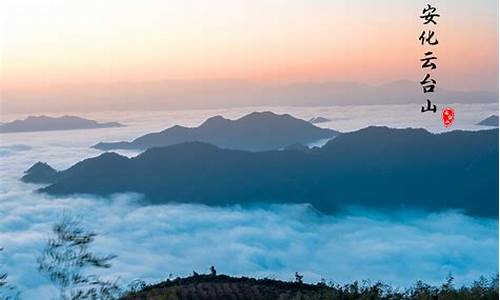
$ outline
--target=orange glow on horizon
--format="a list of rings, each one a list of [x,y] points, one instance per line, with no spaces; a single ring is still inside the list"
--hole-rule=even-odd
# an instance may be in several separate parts
[[[208,3],[197,1],[173,1],[168,5],[161,1],[153,1],[140,5],[133,1],[92,1],[80,3],[68,1],[53,1],[45,6],[35,1],[8,1],[10,14],[6,22],[2,70],[3,89],[10,90],[67,84],[103,83],[124,81],[137,82],[165,79],[208,79],[229,78],[270,81],[275,80],[303,81],[310,80],[352,81],[378,83],[401,79],[418,79],[421,74],[418,61],[424,50],[418,43],[420,4],[391,0],[376,6],[367,0],[352,4],[347,1],[305,3],[301,1],[216,1]],[[436,28],[440,41],[437,51],[439,56],[439,80],[448,88],[495,89],[498,84],[498,35],[495,18],[496,14],[476,17],[470,9],[471,5],[482,6],[489,15],[496,5],[473,4],[463,1],[452,2],[443,0],[436,3],[443,16]]]

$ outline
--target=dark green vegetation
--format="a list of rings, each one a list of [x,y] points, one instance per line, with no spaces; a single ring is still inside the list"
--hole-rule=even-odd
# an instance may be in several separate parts
[[[172,300],[245,299],[249,300],[280,299],[294,299],[353,300],[364,299],[376,300],[380,299],[395,300],[452,300],[473,299],[494,300],[498,299],[498,277],[489,280],[482,278],[474,283],[469,287],[455,288],[451,276],[441,287],[434,287],[418,281],[413,287],[405,290],[397,290],[381,283],[372,284],[365,282],[361,283],[357,282],[345,285],[320,283],[316,284],[304,284],[299,281],[287,282],[269,279],[238,278],[221,275],[196,275],[188,278],[179,278],[144,287],[138,291],[125,294],[121,299],[126,300]]]
[[[104,128],[113,127],[122,127],[123,125],[117,122],[99,123],[95,121],[73,116],[52,117],[46,116],[30,116],[23,120],[18,120],[0,125],[0,133],[28,132],[37,131],[67,130],[84,129]]]
[[[498,127],[499,125],[499,117],[495,115],[493,115],[483,120],[476,125],[479,125],[485,126]]]
[[[132,159],[113,153],[105,153],[97,157],[81,161],[70,168],[55,174],[48,172],[48,178],[27,173],[23,180],[52,183],[39,191],[55,195],[82,193],[105,195],[122,192],[140,192],[152,203],[182,202],[221,205],[258,203],[310,203],[322,212],[331,213],[347,205],[360,205],[379,209],[408,208],[414,207],[429,210],[461,209],[470,214],[498,218],[498,129],[473,132],[457,131],[440,134],[432,134],[422,129],[392,129],[384,127],[369,127],[361,130],[340,135],[321,148],[315,148],[308,151],[294,150],[259,152],[249,152],[221,149],[211,145],[197,142],[150,149]]]
[[[104,143],[98,143],[92,147],[103,150],[118,149],[146,149],[154,147],[161,147],[188,142],[205,142],[222,148],[253,151],[277,150],[296,143],[305,144],[315,142],[321,139],[331,138],[337,135],[336,131],[317,127],[303,120],[297,119],[287,114],[283,115],[278,115],[271,112],[255,112],[234,120],[226,119],[220,116],[211,117],[198,127],[190,128],[179,126],[174,126],[161,132],[144,135],[130,142]]]

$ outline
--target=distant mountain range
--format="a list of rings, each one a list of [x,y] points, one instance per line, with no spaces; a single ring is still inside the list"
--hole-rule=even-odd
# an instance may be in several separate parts
[[[498,127],[499,125],[499,117],[495,115],[493,115],[483,120],[476,125],[479,125],[485,126]]]
[[[380,85],[373,85],[351,82],[330,82],[272,83],[238,80],[161,80],[138,83],[122,82],[111,84],[93,84],[64,86],[26,90],[7,90],[2,95],[2,107],[4,112],[61,111],[90,111],[147,109],[197,109],[254,106],[320,106],[343,105],[420,104],[424,102],[421,86],[415,81],[396,81]],[[439,88],[434,95],[442,104],[463,103],[491,103],[498,102],[498,91],[461,91],[447,90]],[[74,101],[62,101],[70,98]]]
[[[63,171],[56,171],[49,166],[40,163],[26,172],[23,180],[29,182],[45,182],[50,185],[38,191],[54,195],[85,194],[107,195],[115,193],[132,192],[142,193],[150,203],[182,202],[221,205],[260,203],[309,203],[322,212],[331,213],[347,205],[359,205],[367,207],[392,209],[400,207],[413,207],[429,210],[460,209],[469,214],[498,218],[498,129],[485,130],[475,132],[455,131],[434,135],[423,129],[392,129],[384,127],[369,127],[358,131],[341,134],[320,148],[257,152],[226,150],[204,143],[194,142],[150,149],[131,159],[114,153],[105,153],[97,157],[84,160]]]
[[[130,142],[98,143],[92,147],[103,150],[118,149],[145,149],[172,145],[187,142],[205,142],[222,148],[253,151],[278,150],[294,144],[307,144],[334,137],[339,132],[329,129],[319,128],[303,120],[297,119],[287,114],[283,115],[278,115],[271,112],[254,112],[235,120],[226,119],[220,116],[211,117],[198,127],[190,128],[179,126],[174,126],[163,131],[142,136]]]
[[[315,124],[329,122],[332,120],[322,117],[314,117],[310,119],[307,121],[313,124]]]
[[[84,129],[104,128],[111,127],[120,127],[125,126],[117,122],[99,123],[95,121],[73,116],[51,117],[41,115],[43,116],[29,116],[23,120],[16,120],[8,123],[0,124],[0,133],[28,132],[37,131],[67,130]]]

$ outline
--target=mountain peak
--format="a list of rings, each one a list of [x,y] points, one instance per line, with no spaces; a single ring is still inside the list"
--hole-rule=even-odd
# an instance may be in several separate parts
[[[224,125],[232,121],[219,115],[208,118],[205,122],[204,121],[200,127],[219,125]]]
[[[330,119],[322,117],[313,117],[308,120],[309,123],[314,124],[329,122],[331,121]]]
[[[50,165],[45,162],[38,161],[37,163],[36,163],[27,170],[26,169],[25,173],[39,172],[54,171],[56,171]]]
[[[49,165],[47,163],[39,161],[32,166],[24,172],[26,174],[20,179],[25,182],[42,183],[51,183],[55,182],[56,178],[58,172]]]
[[[329,129],[319,128],[304,120],[298,119],[287,114],[279,115],[269,111],[253,112],[235,120],[227,119],[221,116],[215,116],[208,119],[198,127],[192,128],[182,127],[172,127],[160,132],[147,134],[137,138],[130,142],[104,143],[95,144],[95,148],[103,150],[118,149],[144,149],[168,146],[175,144],[197,141],[211,144],[221,148],[252,151],[279,150],[296,143],[305,145],[336,136],[339,132]]]
[[[488,126],[494,127],[498,127],[499,125],[499,116],[495,115],[492,115],[487,118],[479,122],[477,125]]]
[[[263,120],[277,118],[293,118],[289,115],[287,114],[279,115],[281,114],[276,114],[270,111],[265,111],[261,112],[253,112],[244,116],[237,120]]]

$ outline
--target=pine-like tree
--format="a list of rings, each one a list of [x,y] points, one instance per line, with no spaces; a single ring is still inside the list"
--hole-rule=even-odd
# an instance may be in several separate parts
[[[18,299],[18,292],[15,287],[9,284],[8,284],[7,280],[8,274],[0,271],[0,300],[13,300]],[[0,248],[0,252],[3,251],[3,248]]]
[[[103,280],[96,275],[92,274],[92,270],[99,269],[106,269],[111,267],[110,261],[116,257],[114,255],[98,256],[90,251],[90,247],[98,234],[90,231],[86,231],[78,220],[72,217],[64,216],[60,222],[56,223],[53,227],[52,235],[48,238],[47,244],[42,254],[38,259],[38,270],[49,278],[53,284],[59,288],[59,299],[64,300],[97,299],[115,299],[119,293],[119,289],[115,281],[111,281]]]

